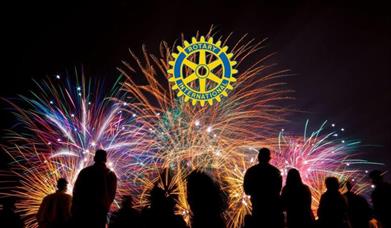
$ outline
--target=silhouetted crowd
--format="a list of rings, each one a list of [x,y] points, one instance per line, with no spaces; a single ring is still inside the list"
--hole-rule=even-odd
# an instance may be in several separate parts
[[[244,177],[243,187],[245,192],[250,198],[252,205],[252,214],[245,217],[244,228],[345,228],[390,228],[391,206],[391,185],[383,180],[382,173],[376,170],[370,173],[374,188],[371,196],[372,208],[365,198],[352,192],[352,186],[350,182],[345,183],[347,191],[344,195],[339,192],[340,184],[337,178],[328,176],[325,180],[326,192],[321,196],[316,220],[311,208],[312,200],[310,188],[302,182],[299,171],[291,168],[288,173],[285,185],[282,189],[282,177],[279,169],[270,164],[271,155],[269,149],[263,148],[259,150],[258,159],[259,163],[248,169]],[[117,183],[117,176],[105,165],[107,153],[103,150],[97,150],[94,158],[95,164],[84,169],[80,172],[73,188],[73,196],[66,193],[68,183],[66,179],[60,178],[57,183],[57,191],[47,196],[43,199],[36,217],[40,228],[63,228],[67,227],[84,228],[119,228],[150,228],[154,227],[173,228],[184,228],[189,227],[182,216],[175,213],[177,198],[157,185],[149,191],[149,206],[140,211],[133,208],[132,197],[128,196],[123,197],[120,208],[108,218],[109,210],[115,198]],[[187,178],[187,199],[190,209],[190,228],[223,228],[227,226],[224,217],[224,211],[229,207],[227,198],[217,182],[204,172],[195,170]],[[3,208],[0,214],[0,228],[14,228],[25,227],[20,217],[15,211],[15,201],[9,200],[3,203]]]

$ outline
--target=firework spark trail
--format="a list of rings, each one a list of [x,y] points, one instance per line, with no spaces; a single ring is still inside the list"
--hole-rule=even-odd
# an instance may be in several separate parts
[[[304,129],[304,135],[300,136],[293,134],[287,134],[283,129],[280,133],[277,139],[277,143],[272,145],[272,158],[271,163],[280,169],[284,180],[285,181],[289,169],[294,168],[300,171],[303,182],[308,185],[312,193],[312,207],[315,212],[318,207],[320,198],[325,190],[324,182],[326,177],[331,176],[336,176],[342,184],[350,180],[354,185],[354,191],[361,194],[368,193],[369,187],[369,183],[366,177],[368,172],[362,168],[366,166],[383,165],[380,163],[369,162],[361,159],[357,159],[360,142],[355,140],[345,140],[340,137],[335,129],[328,130],[325,122],[315,131],[307,136],[308,120]],[[238,227],[243,222],[244,216],[251,211],[251,203],[249,197],[244,194],[243,189],[243,180],[246,170],[257,163],[257,152],[254,148],[249,148],[248,153],[243,155],[242,160],[230,169],[222,169],[226,172],[227,190],[230,196],[230,207],[237,208],[229,213],[231,227]]]
[[[355,183],[355,188],[358,194],[368,187],[368,182],[364,180],[366,176],[365,170],[362,169],[365,166],[381,165],[381,163],[370,162],[362,159],[358,159],[360,147],[360,141],[347,139],[341,139],[340,134],[342,134],[331,126],[331,131],[327,126],[327,120],[315,131],[308,135],[307,134],[309,120],[306,121],[304,135],[300,137],[296,136],[286,136],[282,130],[279,135],[279,146],[276,150],[276,158],[274,164],[278,167],[283,167],[282,172],[283,176],[287,176],[287,171],[291,168],[295,168],[299,170],[304,182],[309,185],[314,195],[313,200],[313,208],[317,208],[320,196],[324,189],[324,179],[328,176],[336,176],[343,182],[350,180]]]
[[[131,52],[135,65],[124,62],[124,69],[118,69],[126,77],[120,92],[116,86],[107,94],[103,94],[104,88],[82,78],[82,82],[74,84],[67,81],[64,87],[50,80],[37,84],[41,90],[37,93],[32,93],[33,98],[21,97],[30,106],[27,110],[11,102],[18,120],[26,129],[25,133],[10,132],[7,139],[12,146],[5,147],[8,153],[14,160],[12,171],[21,178],[21,186],[11,193],[15,196],[19,196],[22,200],[18,207],[27,219],[28,227],[36,227],[34,216],[43,197],[55,190],[55,180],[63,175],[73,182],[79,170],[92,163],[92,156],[95,148],[103,148],[109,151],[108,165],[120,176],[119,196],[132,192],[139,208],[147,206],[149,190],[157,183],[161,187],[174,196],[178,203],[177,213],[183,215],[189,222],[189,207],[186,200],[186,177],[193,169],[199,169],[207,172],[217,180],[229,197],[229,208],[225,215],[229,227],[239,227],[243,222],[244,216],[250,212],[251,208],[250,198],[243,193],[242,183],[245,171],[256,162],[256,148],[265,147],[274,148],[273,163],[282,170],[283,175],[293,166],[302,172],[303,179],[312,189],[315,207],[323,190],[323,183],[325,175],[334,175],[342,180],[353,179],[361,183],[363,176],[356,165],[367,162],[350,156],[358,142],[353,141],[339,142],[332,133],[322,134],[323,127],[309,135],[299,136],[288,136],[283,132],[278,133],[279,126],[283,124],[291,110],[278,103],[290,99],[290,92],[281,81],[281,77],[288,75],[287,71],[272,72],[272,64],[265,64],[271,54],[253,62],[254,55],[261,49],[263,42],[257,43],[243,36],[232,48],[239,72],[233,91],[219,103],[212,106],[199,107],[183,102],[181,98],[177,98],[167,81],[167,68],[173,51],[166,42],[162,42],[159,56],[152,55],[143,46],[143,58],[139,58]],[[365,190],[365,183],[358,186],[360,191]],[[223,45],[230,42],[229,37],[222,41]],[[212,36],[210,31],[205,38]]]
[[[164,157],[171,156],[178,158],[189,155],[189,152],[180,153],[185,149],[194,148],[192,152],[210,145],[212,141],[217,144],[232,145],[238,144],[247,145],[267,139],[275,130],[275,126],[283,121],[287,114],[287,109],[276,105],[277,101],[290,98],[287,95],[290,91],[280,86],[284,83],[274,82],[287,73],[285,71],[263,74],[270,66],[264,64],[265,58],[248,67],[242,69],[233,93],[219,103],[211,107],[194,107],[176,98],[175,94],[167,83],[168,76],[166,72],[168,68],[167,63],[170,58],[171,49],[163,41],[160,50],[162,56],[158,57],[150,54],[143,47],[144,59],[140,60],[132,53],[132,57],[136,60],[139,70],[137,71],[126,62],[127,69],[119,69],[127,78],[123,89],[136,98],[136,102],[130,104],[128,109],[145,119],[150,123],[151,139],[155,147],[164,153]],[[261,47],[262,43],[255,43],[251,40],[247,42],[242,38],[239,43],[235,45],[232,51],[238,64],[239,69],[244,60],[250,55],[254,54]],[[139,78],[140,74],[148,83],[141,85],[135,82],[133,78]]]
[[[35,215],[44,196],[55,191],[56,187],[56,180],[60,177],[66,177],[70,183],[70,191],[80,170],[92,164],[95,149],[102,148],[108,151],[108,167],[114,171],[119,178],[117,199],[125,194],[129,194],[129,190],[142,192],[142,186],[134,180],[134,175],[142,170],[146,172],[154,158],[146,149],[142,139],[145,134],[143,124],[137,121],[135,116],[123,111],[128,104],[124,101],[120,103],[109,97],[122,98],[118,80],[109,92],[103,85],[96,82],[86,81],[84,77],[76,77],[76,84],[73,80],[50,79],[36,83],[39,88],[38,92],[33,92],[31,97],[22,96],[17,102],[8,101],[12,107],[19,123],[23,128],[16,131],[10,131],[6,137],[8,144],[3,147],[14,161],[10,164],[12,172],[20,178],[20,185],[7,194],[20,198],[18,209],[26,220],[27,227],[36,227]]]
[[[233,45],[234,60],[238,63],[239,75],[233,91],[219,103],[212,106],[201,107],[193,106],[176,97],[175,93],[167,82],[167,76],[168,63],[171,59],[172,49],[163,41],[160,47],[160,56],[151,55],[143,46],[143,58],[139,58],[131,52],[132,57],[136,63],[136,67],[124,61],[125,69],[119,69],[126,78],[123,89],[136,100],[127,106],[129,113],[136,113],[139,118],[146,123],[149,131],[143,139],[149,146],[149,151],[154,151],[157,158],[155,173],[157,177],[160,168],[168,169],[173,178],[170,186],[176,186],[166,190],[170,192],[182,191],[182,197],[178,198],[179,209],[178,213],[187,216],[189,209],[185,198],[186,194],[185,179],[192,170],[199,169],[206,171],[218,181],[229,185],[222,187],[229,193],[242,186],[238,182],[234,187],[229,179],[238,180],[240,175],[236,176],[230,172],[247,156],[245,150],[249,147],[271,146],[277,142],[273,139],[277,134],[278,125],[284,122],[290,110],[279,105],[279,101],[289,99],[290,90],[284,88],[284,83],[280,83],[280,78],[287,75],[288,71],[270,72],[273,66],[265,63],[271,54],[250,65],[245,61],[261,49],[263,42],[257,43],[244,37],[239,42]],[[242,200],[240,195],[240,206],[231,207],[226,215],[231,227],[241,224],[242,219],[233,216],[237,210],[242,210]],[[164,182],[161,177],[153,181],[147,180],[151,184],[155,181]],[[139,84],[140,77],[147,83]],[[229,42],[228,38],[223,41],[223,45]],[[205,39],[211,37],[210,32]],[[235,201],[230,205],[236,205]]]

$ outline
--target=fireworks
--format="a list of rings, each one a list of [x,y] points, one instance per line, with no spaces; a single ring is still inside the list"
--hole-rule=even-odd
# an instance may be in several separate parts
[[[257,147],[271,147],[273,152],[273,164],[280,168],[284,178],[291,167],[300,170],[304,182],[310,186],[313,196],[313,207],[317,206],[326,176],[336,176],[342,180],[349,179],[358,183],[356,187],[360,191],[366,187],[366,183],[361,181],[364,175],[357,165],[370,162],[354,159],[359,142],[339,139],[334,131],[324,134],[325,124],[308,136],[306,123],[304,136],[290,135],[278,130],[284,124],[290,111],[279,102],[289,100],[291,92],[280,79],[289,73],[285,70],[274,72],[271,64],[266,64],[270,54],[256,61],[253,60],[264,42],[257,43],[244,37],[232,46],[233,59],[239,72],[233,89],[228,96],[212,106],[194,106],[177,97],[169,84],[167,72],[172,50],[165,42],[161,43],[159,56],[152,55],[143,46],[143,59],[130,52],[135,64],[124,62],[125,67],[119,69],[125,77],[118,80],[109,92],[102,84],[82,78],[74,83],[59,76],[55,79],[38,82],[39,92],[32,94],[32,98],[22,97],[24,107],[11,102],[23,130],[11,132],[6,138],[11,146],[5,147],[7,152],[13,159],[12,170],[22,181],[10,194],[21,198],[18,208],[26,219],[28,227],[36,227],[34,216],[43,197],[55,190],[55,182],[60,177],[67,177],[72,185],[81,169],[92,164],[94,150],[101,147],[109,152],[108,165],[119,177],[118,197],[132,192],[136,207],[145,207],[148,203],[148,192],[156,184],[174,196],[178,203],[177,210],[188,222],[190,210],[186,200],[186,177],[195,169],[203,170],[215,178],[222,186],[228,197],[229,208],[225,214],[228,227],[239,227],[251,209],[249,197],[244,194],[242,184],[245,171],[256,163]],[[223,46],[230,42],[229,37],[221,41]],[[209,32],[204,38],[208,39],[213,35]]]
[[[287,134],[285,130],[281,130],[275,144],[272,148],[272,158],[271,163],[280,169],[284,181],[290,168],[294,168],[300,171],[303,182],[308,185],[311,190],[312,196],[312,207],[314,211],[318,208],[320,198],[325,190],[324,181],[327,176],[335,176],[343,183],[350,180],[354,185],[354,190],[358,193],[364,193],[368,190],[369,184],[366,179],[367,174],[362,168],[363,166],[382,165],[379,163],[375,163],[357,158],[360,141],[343,139],[342,140],[335,129],[326,128],[326,121],[316,130],[308,135],[308,120],[305,125],[304,133],[301,137],[296,134]],[[237,209],[230,214],[233,227],[238,227],[243,221],[244,217],[251,209],[251,203],[248,197],[244,194],[242,185],[244,175],[247,169],[256,164],[257,160],[257,152],[254,148],[249,148],[248,152],[238,164],[232,169],[225,169],[230,173],[226,174],[228,183],[228,190],[231,201],[231,206]]]
[[[144,47],[144,59],[139,59],[132,53],[133,58],[137,61],[138,70],[126,63],[127,68],[121,70],[127,79],[123,87],[136,101],[129,104],[129,111],[143,118],[144,122],[149,123],[151,145],[151,149],[159,151],[160,159],[167,162],[190,160],[193,168],[201,166],[220,167],[220,163],[239,152],[237,148],[254,144],[265,143],[276,131],[275,126],[283,122],[289,110],[278,105],[278,101],[288,99],[289,90],[283,87],[284,83],[277,81],[281,77],[287,74],[287,71],[280,71],[271,73],[267,71],[271,66],[264,63],[268,56],[251,65],[241,66],[247,64],[245,60],[260,49],[262,42],[256,44],[251,40],[247,42],[242,38],[231,50],[234,54],[234,59],[237,63],[240,73],[233,92],[219,103],[210,107],[201,107],[189,105],[176,98],[167,80],[168,63],[171,59],[171,50],[164,41],[160,48],[161,57],[157,57],[148,53]],[[135,78],[139,79],[141,74],[148,83],[141,85],[135,82]],[[206,157],[218,157],[219,153],[224,155],[213,161]],[[225,40],[223,45],[229,41]]]
[[[283,130],[279,135],[279,146],[276,150],[276,159],[274,159],[274,163],[277,167],[282,168],[282,175],[286,176],[289,169],[294,168],[300,171],[304,183],[308,184],[311,190],[313,197],[313,209],[317,208],[321,195],[324,191],[324,179],[328,176],[335,176],[343,183],[349,180],[355,183],[355,188],[356,192],[361,193],[369,184],[364,180],[366,176],[365,171],[361,169],[364,165],[368,166],[373,165],[379,165],[379,164],[356,158],[360,154],[359,141],[355,140],[344,139],[338,135],[339,131],[337,131],[332,127],[328,129],[326,120],[317,130],[307,135],[308,127],[308,119],[304,129],[304,135],[299,137],[295,136],[286,136]]]
[[[118,81],[106,95],[104,86],[96,82],[82,80],[75,83],[71,80],[63,81],[58,76],[56,80],[48,80],[36,83],[39,88],[39,93],[32,93],[32,98],[22,97],[22,106],[18,106],[14,102],[10,102],[14,109],[19,122],[23,128],[9,133],[7,137],[9,144],[5,149],[14,160],[11,167],[13,173],[20,177],[22,184],[9,194],[20,198],[18,209],[26,219],[27,227],[36,227],[34,216],[44,196],[55,191],[56,187],[56,180],[60,177],[66,177],[70,183],[70,191],[80,170],[93,163],[94,152],[98,147],[109,151],[107,164],[119,177],[118,189],[119,197],[123,194],[129,194],[128,189],[137,190],[137,183],[133,182],[133,176],[151,160],[140,140],[144,133],[136,118],[123,111],[127,104],[123,102],[120,103],[108,98],[112,96],[121,97]]]

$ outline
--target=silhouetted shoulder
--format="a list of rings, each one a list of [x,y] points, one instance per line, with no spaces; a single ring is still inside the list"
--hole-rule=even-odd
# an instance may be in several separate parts
[[[311,191],[309,187],[308,186],[308,185],[303,184],[303,188],[305,192],[307,192],[311,193]]]
[[[42,201],[45,202],[49,201],[50,200],[54,197],[55,193],[51,193],[53,194],[50,194],[44,197]]]
[[[93,166],[89,166],[84,168],[79,172],[78,178],[83,177],[86,175],[88,175],[88,173],[92,172],[93,168]]]
[[[67,201],[72,201],[72,196],[70,194],[64,193],[59,193],[63,199],[65,199]]]
[[[245,174],[245,177],[244,178],[251,176],[257,173],[259,168],[258,169],[258,165],[255,165],[253,166],[248,169],[247,170]]]
[[[112,170],[108,169],[108,175],[114,178],[116,178],[116,175]]]
[[[93,170],[94,170],[94,165],[89,165],[91,166],[88,166],[83,169],[82,169],[80,173],[84,173],[89,172]]]
[[[281,175],[281,174],[280,170],[276,167],[272,165],[268,164],[267,168],[272,172],[274,173],[272,174],[280,175]]]
[[[251,167],[246,171],[247,173],[256,172],[258,170],[259,166],[259,164],[258,164],[256,165],[255,165]]]
[[[246,172],[244,178],[243,185],[244,191],[247,195],[251,195],[254,193],[256,184],[254,180],[255,180],[258,172],[258,165],[257,165],[250,167]]]

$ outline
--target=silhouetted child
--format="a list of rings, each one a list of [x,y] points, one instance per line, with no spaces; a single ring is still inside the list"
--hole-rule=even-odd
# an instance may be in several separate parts
[[[156,186],[151,190],[149,199],[150,203],[150,207],[144,209],[142,213],[142,226],[140,227],[147,228],[165,227],[170,228],[188,228],[182,216],[176,215],[175,212],[175,206],[176,204],[174,199],[167,193],[162,189]]]
[[[24,224],[21,218],[15,211],[15,200],[10,198],[5,198],[7,199],[3,199],[3,207],[1,211],[0,212],[0,227],[3,228],[23,228]]]
[[[113,213],[111,217],[110,222],[109,228],[136,228],[140,227],[140,216],[137,210],[134,209],[133,206],[132,198],[129,194],[128,196],[124,196],[121,203],[121,208],[117,211]]]
[[[391,228],[391,185],[383,180],[383,176],[381,172],[377,170],[375,170],[370,173],[370,177],[372,180],[372,182],[375,187],[371,195],[375,218],[377,219],[383,228]]]
[[[318,214],[319,220],[318,218],[319,227],[324,228],[348,228],[349,224],[347,216],[347,206],[344,198],[339,191],[339,183],[337,178],[333,177],[327,177],[325,181],[326,186],[327,190],[321,197],[318,210]]]
[[[224,194],[221,190],[220,187],[210,176],[203,172],[195,170],[189,175],[187,179],[187,199],[192,213],[191,220],[191,228],[222,228],[226,227],[222,214],[227,208],[226,198]]]
[[[115,197],[117,184],[116,174],[106,167],[107,153],[103,150],[97,150],[94,158],[95,164],[91,166],[87,167],[80,171],[73,190],[72,214],[73,218],[74,226],[78,227],[101,228],[105,228],[107,221],[107,214]]]
[[[42,202],[38,211],[37,216],[37,220],[40,228],[64,228],[69,227],[69,224],[71,216],[71,205],[72,199],[71,195],[66,193],[67,189],[68,181],[64,178],[60,178],[57,182],[57,191],[45,197]]]
[[[371,211],[368,203],[365,198],[352,192],[352,186],[350,182],[346,182],[346,185],[347,191],[344,195],[345,198],[348,206],[348,216],[352,228],[369,228],[369,222],[371,218]]]
[[[256,165],[248,169],[244,177],[244,182],[243,187],[246,194],[251,196],[252,208],[252,216],[246,222],[246,227],[268,227],[279,228],[283,227],[284,220],[280,198],[280,193],[282,185],[282,178],[279,170],[269,163],[271,157],[270,150],[266,148],[259,149],[258,159],[259,163]]]
[[[303,183],[298,170],[294,169],[289,169],[288,173],[285,186],[282,191],[281,197],[283,206],[287,213],[287,228],[306,228],[313,227],[314,223],[314,217],[311,208],[311,203],[312,201],[311,196],[311,192],[308,186]]]

